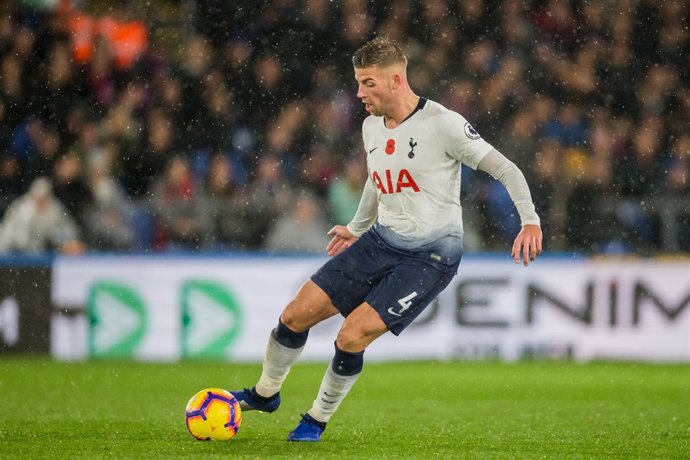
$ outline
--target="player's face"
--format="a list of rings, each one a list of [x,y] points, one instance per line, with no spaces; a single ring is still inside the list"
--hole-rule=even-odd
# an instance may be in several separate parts
[[[364,68],[355,68],[355,78],[358,84],[357,97],[361,99],[365,106],[366,111],[376,116],[385,116],[391,104],[392,96],[392,77],[390,71],[375,66]]]

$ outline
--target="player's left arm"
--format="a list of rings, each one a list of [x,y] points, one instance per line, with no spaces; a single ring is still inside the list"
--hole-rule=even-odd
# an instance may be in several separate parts
[[[503,184],[515,205],[521,220],[522,228],[514,241],[511,254],[517,264],[522,259],[525,266],[538,255],[542,252],[542,233],[540,225],[540,220],[535,210],[528,185],[522,172],[515,164],[494,148],[485,155],[476,168],[486,172]]]

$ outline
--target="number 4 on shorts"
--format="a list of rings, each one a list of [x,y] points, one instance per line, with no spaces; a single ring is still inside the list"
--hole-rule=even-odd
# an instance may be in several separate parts
[[[412,304],[411,300],[419,294],[414,290],[413,292],[397,301],[402,307],[398,312],[395,312],[392,307],[388,309],[388,313],[400,317],[408,309],[409,309]]]

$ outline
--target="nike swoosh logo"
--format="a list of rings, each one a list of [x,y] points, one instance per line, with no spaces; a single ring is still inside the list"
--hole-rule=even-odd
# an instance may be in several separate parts
[[[398,313],[394,311],[392,307],[388,309],[388,313],[389,313],[396,316],[401,317],[401,314]]]
[[[335,397],[338,395],[331,395],[326,392],[324,392],[324,395],[328,397]]]
[[[323,398],[321,398],[321,401],[328,404],[333,404],[337,402],[337,401],[333,400],[335,401],[330,401]]]
[[[370,154],[378,148],[379,147],[375,147],[369,150],[369,154]]]

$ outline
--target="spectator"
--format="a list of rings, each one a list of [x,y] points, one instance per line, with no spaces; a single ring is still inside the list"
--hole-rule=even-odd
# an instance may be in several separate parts
[[[359,204],[362,189],[367,178],[367,173],[366,164],[363,157],[355,154],[346,160],[341,174],[335,180],[331,182],[328,188],[328,201],[332,216],[334,222],[350,222],[356,211]]]
[[[81,90],[79,83],[74,74],[76,70],[70,62],[70,55],[69,44],[65,41],[55,41],[48,51],[47,62],[39,68],[43,73],[39,81],[34,83],[31,105],[37,110],[42,120],[54,126],[61,131],[66,130],[66,116],[74,105],[79,101]]]
[[[165,168],[164,174],[157,178],[152,188],[152,200],[153,210],[157,220],[158,238],[156,244],[160,249],[185,250],[200,250],[208,245],[209,235],[208,213],[204,207],[200,194],[195,183],[189,163],[185,158],[178,154],[170,158]]]
[[[23,184],[19,162],[16,157],[8,154],[2,154],[0,157],[0,189],[2,192],[0,195],[0,219],[7,208],[23,191]]]
[[[27,182],[38,176],[52,176],[54,167],[63,147],[60,133],[52,126],[43,124],[39,119],[33,119],[28,121],[27,128],[27,134],[31,147],[23,167],[24,177]]]
[[[268,231],[266,238],[265,248],[271,251],[289,251],[322,253],[330,239],[327,235],[328,227],[321,205],[315,197],[306,191],[296,191],[294,195],[294,201],[289,207],[288,212],[278,218]]]
[[[263,246],[266,235],[273,222],[288,208],[291,188],[283,173],[278,157],[272,154],[266,154],[258,159],[255,176],[247,188],[247,198],[253,210],[248,217],[254,230],[254,236],[249,247],[258,248]]]
[[[229,158],[223,154],[216,154],[210,162],[206,179],[205,196],[206,207],[211,214],[211,230],[212,238],[217,248],[246,249],[256,246],[253,223],[252,213],[256,208],[249,203],[246,191],[237,183],[233,167]]]
[[[116,69],[121,72],[126,72],[132,69],[137,60],[145,53],[148,45],[148,33],[146,25],[140,20],[134,18],[131,9],[126,1],[114,3],[109,9],[109,14],[103,17],[98,24],[98,30],[101,36],[105,38],[113,52],[113,63]]]
[[[610,204],[611,194],[607,192],[611,187],[613,175],[612,166],[612,159],[614,154],[615,140],[610,124],[603,121],[594,125],[590,133],[588,144],[590,148],[589,156],[583,159],[583,174],[575,181],[567,199],[564,225],[567,247],[587,253],[602,252],[608,252],[612,250],[619,250],[622,242],[620,232],[620,226],[615,213],[611,211]]]
[[[102,155],[95,158],[88,169],[88,180],[89,192],[93,199],[92,203],[86,208],[84,220],[89,246],[99,250],[112,251],[125,251],[133,249],[138,246],[137,236],[135,232],[135,219],[147,219],[147,216],[137,212],[126,193],[111,173],[109,161],[106,155]]]
[[[124,182],[129,194],[134,197],[144,197],[150,193],[153,181],[162,174],[168,161],[175,153],[175,133],[172,121],[162,109],[153,109],[147,113],[146,126],[143,138],[139,141],[139,145],[134,145],[122,157],[124,177]],[[118,124],[127,122],[118,118]],[[123,111],[122,116],[131,117]]]
[[[73,55],[75,60],[81,64],[88,62],[94,54],[95,43],[99,40],[104,40],[112,51],[112,62],[117,72],[125,72],[129,71],[146,50],[148,45],[148,31],[145,23],[133,17],[132,12],[127,2],[123,1],[109,6],[108,14],[101,17],[95,17],[82,10],[69,8],[60,12],[69,30],[72,39]]]
[[[24,84],[25,70],[22,62],[15,56],[8,54],[1,58],[0,63],[0,97],[3,101],[7,115],[7,122],[10,126],[14,126],[22,120],[26,114],[29,108]]]
[[[554,138],[567,147],[581,146],[586,142],[587,128],[582,115],[582,109],[573,103],[564,105],[558,113],[557,118],[546,125],[544,133],[546,137]]]
[[[76,223],[66,209],[53,194],[50,181],[45,177],[39,177],[32,182],[29,191],[14,201],[7,210],[0,226],[0,253],[13,252],[37,252],[49,250],[55,250],[68,255],[78,254],[84,252],[85,246],[79,238],[79,230]]]
[[[306,155],[302,156],[301,164],[299,169],[300,177],[300,184],[304,187],[312,191],[320,199],[328,198],[329,188],[336,170],[335,156],[322,145],[314,144]]]
[[[100,39],[95,41],[93,56],[87,65],[86,88],[94,105],[101,110],[109,108],[113,103],[115,99],[117,90],[115,74],[111,64],[112,60],[112,53],[110,48],[104,40]]]
[[[231,138],[238,114],[234,106],[233,94],[228,88],[220,71],[214,71],[208,75],[203,85],[202,100],[202,110],[199,116],[198,136],[197,147],[202,150],[228,150],[231,146]]]
[[[68,211],[83,228],[83,211],[89,207],[92,201],[91,193],[85,182],[83,174],[83,163],[81,159],[75,151],[69,151],[60,157],[55,164],[53,179],[53,185],[55,196],[64,204]]]
[[[633,138],[616,160],[613,187],[619,193],[621,197],[628,198],[617,210],[618,217],[622,224],[624,233],[634,246],[647,251],[659,247],[660,241],[660,228],[659,215],[646,207],[645,200],[654,195],[661,189],[662,174],[661,153],[662,124],[659,118],[647,118],[642,129],[634,133]]]
[[[687,230],[690,226],[690,134],[683,134],[672,144],[670,152],[665,162],[666,166],[666,179],[662,182],[666,184],[664,199],[669,200],[663,204],[669,210],[673,220],[669,224],[678,229],[683,229],[677,233],[677,241],[669,243],[686,252],[690,251],[690,234]],[[677,200],[673,197],[685,197]]]
[[[675,193],[682,196],[689,196],[690,188],[690,134],[686,133],[677,138],[671,147],[668,157],[665,161],[667,178],[663,181],[666,185],[667,191],[673,194]]]
[[[558,198],[563,196],[563,192],[559,188],[560,177],[559,174],[562,161],[562,146],[557,140],[551,139],[546,139],[540,149],[537,150],[532,165],[532,170],[528,172],[530,180],[534,203],[536,208],[542,210],[545,216],[542,220],[541,224],[547,237],[547,241],[553,242],[552,238],[559,233],[557,229],[557,223],[553,221],[552,217],[554,214],[554,204],[558,202]],[[579,235],[573,231],[573,235]],[[579,218],[583,217],[580,212]],[[585,220],[589,217],[590,216],[585,216]]]

